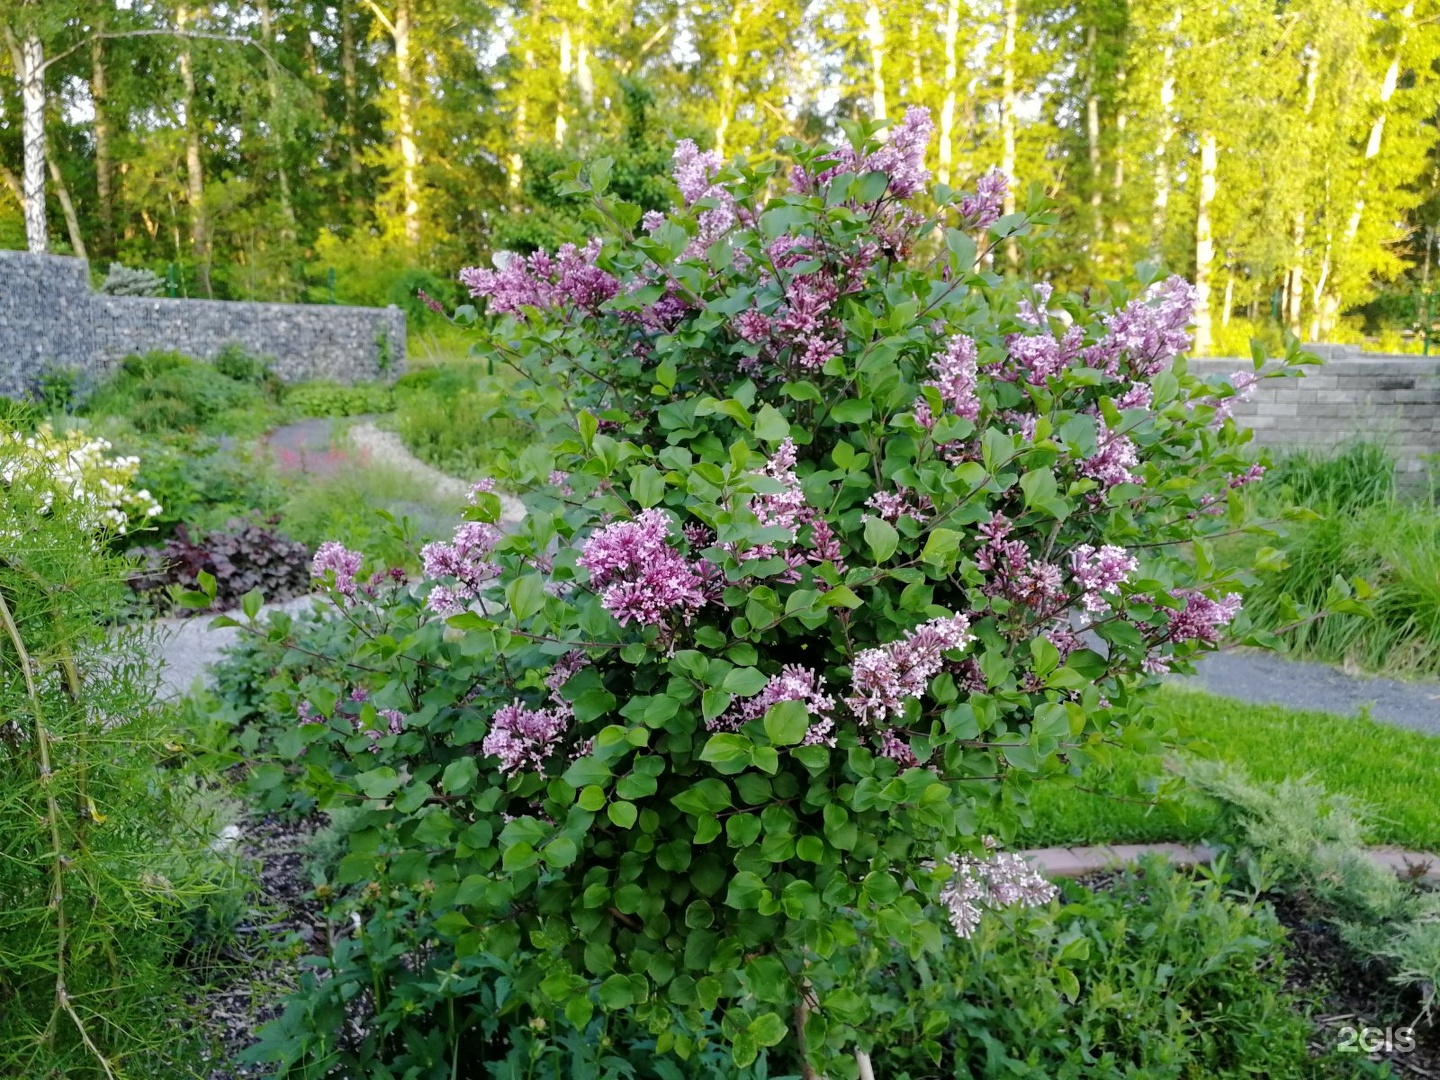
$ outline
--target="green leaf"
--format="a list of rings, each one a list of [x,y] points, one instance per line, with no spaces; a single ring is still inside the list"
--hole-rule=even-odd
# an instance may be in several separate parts
[[[776,1013],[763,1013],[750,1022],[748,1029],[750,1035],[761,1046],[775,1046],[785,1039],[788,1033],[788,1029],[784,1021]]]
[[[389,767],[382,767],[359,774],[356,778],[356,783],[369,799],[382,799],[395,791],[402,784],[394,769]]]
[[[596,785],[590,785],[583,788],[580,792],[577,802],[582,809],[591,812],[597,812],[605,805],[606,799],[604,789]]]
[[[507,605],[517,621],[521,621],[540,611],[544,601],[544,579],[538,574],[531,574],[513,580],[506,589]]]
[[[728,692],[715,688],[706,689],[702,697],[702,711],[704,719],[708,721],[719,716],[726,711],[732,700],[732,695]]]
[[[583,444],[588,449],[592,446],[594,437],[599,428],[599,421],[589,410],[582,410],[579,416],[579,428]]]
[[[753,667],[737,667],[727,673],[722,683],[723,689],[742,697],[749,697],[759,692],[767,684],[768,680],[764,673]]]
[[[663,475],[652,466],[647,465],[633,473],[630,488],[631,494],[642,508],[648,508],[656,505],[663,499],[666,485]]]
[[[578,856],[578,846],[574,840],[567,836],[559,836],[546,845],[542,853],[544,859],[547,865],[556,868],[563,868],[572,864]]]
[[[253,620],[257,617],[263,604],[263,593],[259,588],[255,588],[243,595],[241,603],[242,611],[248,619]]]
[[[847,399],[837,404],[833,409],[831,415],[837,422],[848,423],[860,423],[870,419],[872,415],[872,406],[868,400],[852,399]]]
[[[958,552],[961,539],[961,533],[949,529],[937,528],[930,533],[922,553],[922,561],[938,565],[943,565]]]
[[[621,801],[609,803],[607,810],[609,820],[620,828],[629,829],[633,827],[636,821],[638,814],[637,808],[633,803]]]
[[[1025,473],[1020,480],[1020,485],[1025,497],[1026,508],[1045,507],[1057,496],[1057,485],[1053,473],[1047,469],[1038,469]]]
[[[873,561],[878,565],[889,559],[898,546],[899,534],[893,526],[878,516],[872,515],[867,518],[864,529],[864,537],[872,555]]]
[[[441,782],[442,788],[447,794],[462,794],[472,787],[478,775],[478,767],[474,758],[466,756],[455,760],[445,767]]]
[[[755,433],[762,440],[773,443],[782,441],[790,436],[790,424],[779,411],[767,403],[761,408],[756,422]]]
[[[804,702],[798,701],[784,701],[774,704],[767,712],[763,721],[767,737],[777,746],[786,746],[798,744],[803,740],[809,728],[809,714]]]

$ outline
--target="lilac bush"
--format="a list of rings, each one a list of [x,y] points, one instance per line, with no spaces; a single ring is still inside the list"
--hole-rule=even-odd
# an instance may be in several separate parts
[[[353,655],[295,684],[328,720],[285,733],[288,781],[326,804],[358,804],[340,877],[361,920],[406,918],[444,979],[513,978],[502,1013],[591,1032],[611,1014],[650,1032],[656,1052],[690,1058],[719,1037],[742,1068],[764,1050],[847,1077],[885,1032],[856,991],[869,977],[848,951],[858,940],[885,940],[914,957],[939,950],[997,905],[1047,903],[1051,892],[1012,858],[986,850],[979,832],[1012,833],[1037,782],[1107,762],[1118,748],[1155,743],[1144,706],[1154,681],[1243,626],[1238,580],[1210,557],[1210,539],[1249,528],[1236,488],[1257,464],[1225,402],[1257,376],[1205,383],[1186,369],[1191,286],[1143,268],[1138,281],[1065,296],[1004,271],[1005,255],[1050,220],[1043,202],[1004,216],[1005,178],[986,175],[971,193],[925,188],[929,116],[912,109],[885,139],[878,124],[848,128],[848,147],[785,145],[788,164],[729,165],[685,142],[675,150],[676,208],[653,216],[607,196],[607,160],[564,183],[590,201],[601,232],[588,243],[463,272],[485,352],[517,374],[512,408],[536,429],[536,444],[500,470],[498,484],[525,494],[530,516],[516,532],[499,531],[499,499],[482,484],[454,541],[425,549],[425,582],[355,590],[350,562],[329,550],[315,563],[355,627]],[[345,694],[358,682],[369,689],[358,721]],[[365,710],[401,710],[394,732]],[[1295,353],[1265,372],[1291,374]]]

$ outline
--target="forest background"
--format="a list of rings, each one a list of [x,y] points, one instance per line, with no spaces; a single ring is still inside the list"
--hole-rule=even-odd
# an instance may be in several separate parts
[[[838,123],[929,108],[937,126],[928,161],[936,181],[962,188],[993,167],[1017,178],[1019,202],[1036,183],[1057,203],[1060,224],[1025,269],[1066,289],[1093,286],[1148,258],[1190,277],[1200,288],[1196,352],[1229,352],[1244,333],[1278,338],[1282,326],[1308,339],[1414,346],[1433,292],[1440,221],[1440,0],[524,0],[510,4],[468,0],[0,0],[0,246],[88,256],[99,279],[111,261],[156,270],[179,296],[403,305],[422,325],[428,316],[415,290],[457,303],[454,271],[503,251],[550,247],[586,234],[579,207],[550,178],[583,158],[613,156],[616,193],[652,209],[670,205],[670,154],[677,138],[756,159],[781,136],[843,138]]]

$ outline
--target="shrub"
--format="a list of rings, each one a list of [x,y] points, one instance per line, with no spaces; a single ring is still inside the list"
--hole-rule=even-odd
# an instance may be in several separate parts
[[[963,199],[942,187],[929,217],[917,205],[928,119],[914,110],[884,144],[852,125],[853,148],[795,148],[791,191],[772,196],[779,164],[728,168],[684,143],[675,152],[681,207],[661,217],[607,197],[608,161],[569,181],[610,229],[590,244],[462,275],[487,308],[483,348],[526,375],[504,404],[546,438],[496,467],[499,481],[529,493],[530,517],[511,535],[498,530],[499,499],[482,484],[453,542],[427,547],[419,586],[357,581],[361,554],[325,546],[313,566],[351,626],[347,644],[304,670],[285,664],[286,628],[263,629],[278,664],[264,707],[275,755],[251,774],[257,797],[362,807],[341,821],[324,887],[334,917],[360,921],[266,1040],[267,1059],[379,1075],[441,1076],[458,1061],[503,1059],[530,1024],[586,1041],[622,1031],[618,1053],[653,1046],[660,1076],[724,1043],[741,1071],[760,1059],[852,1077],[876,1045],[875,1002],[856,980],[853,947],[884,940],[917,965],[1005,897],[1043,902],[1045,889],[960,860],[981,850],[974,815],[984,805],[1004,836],[1023,817],[1032,784],[1147,741],[1146,689],[1217,642],[1239,612],[1238,579],[1212,560],[1210,537],[1247,526],[1238,488],[1256,475],[1226,402],[1261,376],[1205,383],[1185,369],[1190,287],[1146,273],[1136,297],[1117,284],[1087,300],[1007,280],[987,267],[997,248],[1048,221],[1045,205],[1002,218],[1003,181],[992,175]],[[354,1032],[339,1021],[356,1008],[368,1017]]]
[[[157,783],[156,770],[175,734],[155,702],[153,670],[143,634],[110,625],[123,600],[125,561],[105,542],[119,524],[108,509],[129,503],[125,477],[111,473],[101,501],[66,468],[59,469],[27,443],[0,438],[0,765],[6,780],[0,804],[0,1009],[0,1074],[18,1077],[187,1077],[185,1020],[189,1013],[175,960],[188,935],[187,917],[221,870],[211,852],[211,821],[187,783]]]
[[[105,280],[100,286],[100,292],[109,295],[143,297],[158,297],[164,294],[166,285],[165,280],[151,270],[144,268],[130,269],[117,262],[111,262]]]
[[[162,514],[162,508],[148,490],[134,486],[140,462],[134,457],[110,457],[111,444],[103,439],[88,437],[82,432],[55,433],[47,424],[28,434],[14,426],[8,419],[0,416],[0,451],[4,456],[0,483],[5,491],[29,485],[46,494],[41,496],[41,505],[48,510],[59,498],[76,506],[74,512],[88,529],[121,536]],[[9,533],[0,533],[8,542],[15,538]]]
[[[309,548],[277,531],[278,517],[265,520],[232,520],[227,527],[207,533],[200,540],[193,539],[184,525],[178,528],[175,535],[162,546],[137,548],[135,554],[144,561],[141,570],[130,578],[132,588],[162,610],[168,610],[173,588],[192,591],[206,587],[209,603],[183,610],[225,610],[239,606],[246,594],[259,589],[269,600],[283,600],[302,594],[308,586]],[[206,585],[206,576],[214,580]]]
[[[394,396],[390,387],[379,383],[364,383],[347,386],[322,382],[300,384],[286,389],[282,398],[287,412],[297,416],[338,418],[388,412],[395,408]]]
[[[229,520],[255,512],[263,516],[278,512],[286,497],[281,484],[262,456],[240,447],[226,448],[218,439],[197,435],[176,434],[161,439],[120,435],[121,445],[140,461],[134,483],[150,492],[163,509],[146,522],[152,533],[148,542],[169,539],[182,524],[198,534],[223,526]]]
[[[223,375],[215,367],[176,353],[152,353],[126,358],[112,377],[100,385],[85,403],[84,415],[123,417],[139,431],[149,433],[178,432],[203,432],[215,434],[255,434],[266,429],[275,414],[267,389]]]
[[[262,358],[252,355],[244,346],[232,342],[225,345],[211,361],[211,365],[218,373],[237,382],[261,385],[270,377],[270,372],[273,362],[268,358]]]

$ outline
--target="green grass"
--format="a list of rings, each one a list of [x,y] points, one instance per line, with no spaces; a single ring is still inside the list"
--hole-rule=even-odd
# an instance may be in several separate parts
[[[1371,842],[1440,851],[1440,801],[1433,796],[1440,772],[1440,739],[1365,719],[1247,704],[1183,688],[1167,687],[1160,692],[1157,707],[1161,715],[1197,741],[1190,752],[1243,766],[1254,780],[1266,782],[1309,776],[1333,793],[1346,795],[1368,805]],[[1017,838],[1020,845],[1202,841],[1211,835],[1217,822],[1217,804],[1190,791],[1152,807],[1086,791],[1064,783],[1038,784],[1032,799],[1036,823]],[[1137,756],[1119,760],[1113,774],[1079,784],[1097,791],[1124,791],[1154,767]]]
[[[283,531],[313,547],[327,540],[336,540],[367,555],[366,571],[397,565],[411,571],[419,569],[418,550],[427,541],[448,537],[460,519],[461,506],[426,489],[407,471],[379,464],[355,462],[332,477],[306,477],[292,487],[290,497],[280,510]],[[404,543],[377,511],[383,510],[410,523],[411,543]]]

